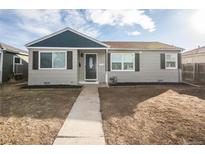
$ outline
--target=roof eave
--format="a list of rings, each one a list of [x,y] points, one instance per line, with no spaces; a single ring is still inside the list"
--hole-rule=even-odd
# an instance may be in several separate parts
[[[181,48],[175,49],[171,49],[165,48],[161,49],[157,48],[159,49],[155,48],[151,49],[139,48],[108,48],[111,50],[161,50],[159,51],[163,50],[162,51],[164,50],[169,51],[167,50],[171,51],[169,50],[173,51],[171,50],[176,51],[182,51],[182,49]]]

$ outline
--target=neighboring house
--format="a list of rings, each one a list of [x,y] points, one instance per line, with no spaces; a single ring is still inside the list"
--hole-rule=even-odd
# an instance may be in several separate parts
[[[26,51],[19,49],[3,43],[0,43],[0,83],[9,81],[10,79],[15,78],[27,78],[28,74],[28,55]]]
[[[181,82],[181,60],[180,53],[182,49],[174,46],[158,42],[101,42],[88,36],[78,32],[70,28],[66,28],[59,31],[39,39],[25,45],[29,51],[29,66],[28,85],[72,85],[92,83],[110,83],[112,78],[116,78],[118,82],[122,83],[133,82]]]
[[[199,47],[195,49],[188,51],[184,52],[182,55],[182,63],[185,64],[201,63],[205,63],[205,46],[201,47]]]

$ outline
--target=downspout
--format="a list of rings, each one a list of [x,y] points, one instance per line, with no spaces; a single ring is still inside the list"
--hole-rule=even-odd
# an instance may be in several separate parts
[[[181,56],[181,61],[180,59],[181,63],[181,69],[178,68],[178,82],[181,83],[182,81],[182,66],[183,68],[182,61],[182,53],[183,49],[182,48],[180,52]]]
[[[108,78],[108,67],[107,69],[108,65],[108,49],[106,49],[106,54],[105,59],[106,57],[105,62],[105,72],[106,70],[105,76],[106,86],[109,87]]]

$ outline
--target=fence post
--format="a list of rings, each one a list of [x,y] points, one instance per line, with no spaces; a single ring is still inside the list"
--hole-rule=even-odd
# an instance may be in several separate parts
[[[195,77],[196,75],[196,82],[200,81],[199,80],[199,65],[200,64],[196,63],[196,70],[195,75],[196,73]]]

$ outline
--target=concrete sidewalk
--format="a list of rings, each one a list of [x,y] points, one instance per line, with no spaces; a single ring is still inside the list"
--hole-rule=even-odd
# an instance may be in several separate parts
[[[93,145],[100,144],[105,144],[104,133],[103,134],[102,124],[102,120],[100,110],[100,103],[99,98],[98,89],[97,85],[89,85],[84,87],[84,88],[78,97],[71,110],[63,125],[56,138],[54,142],[54,144],[95,144]]]

